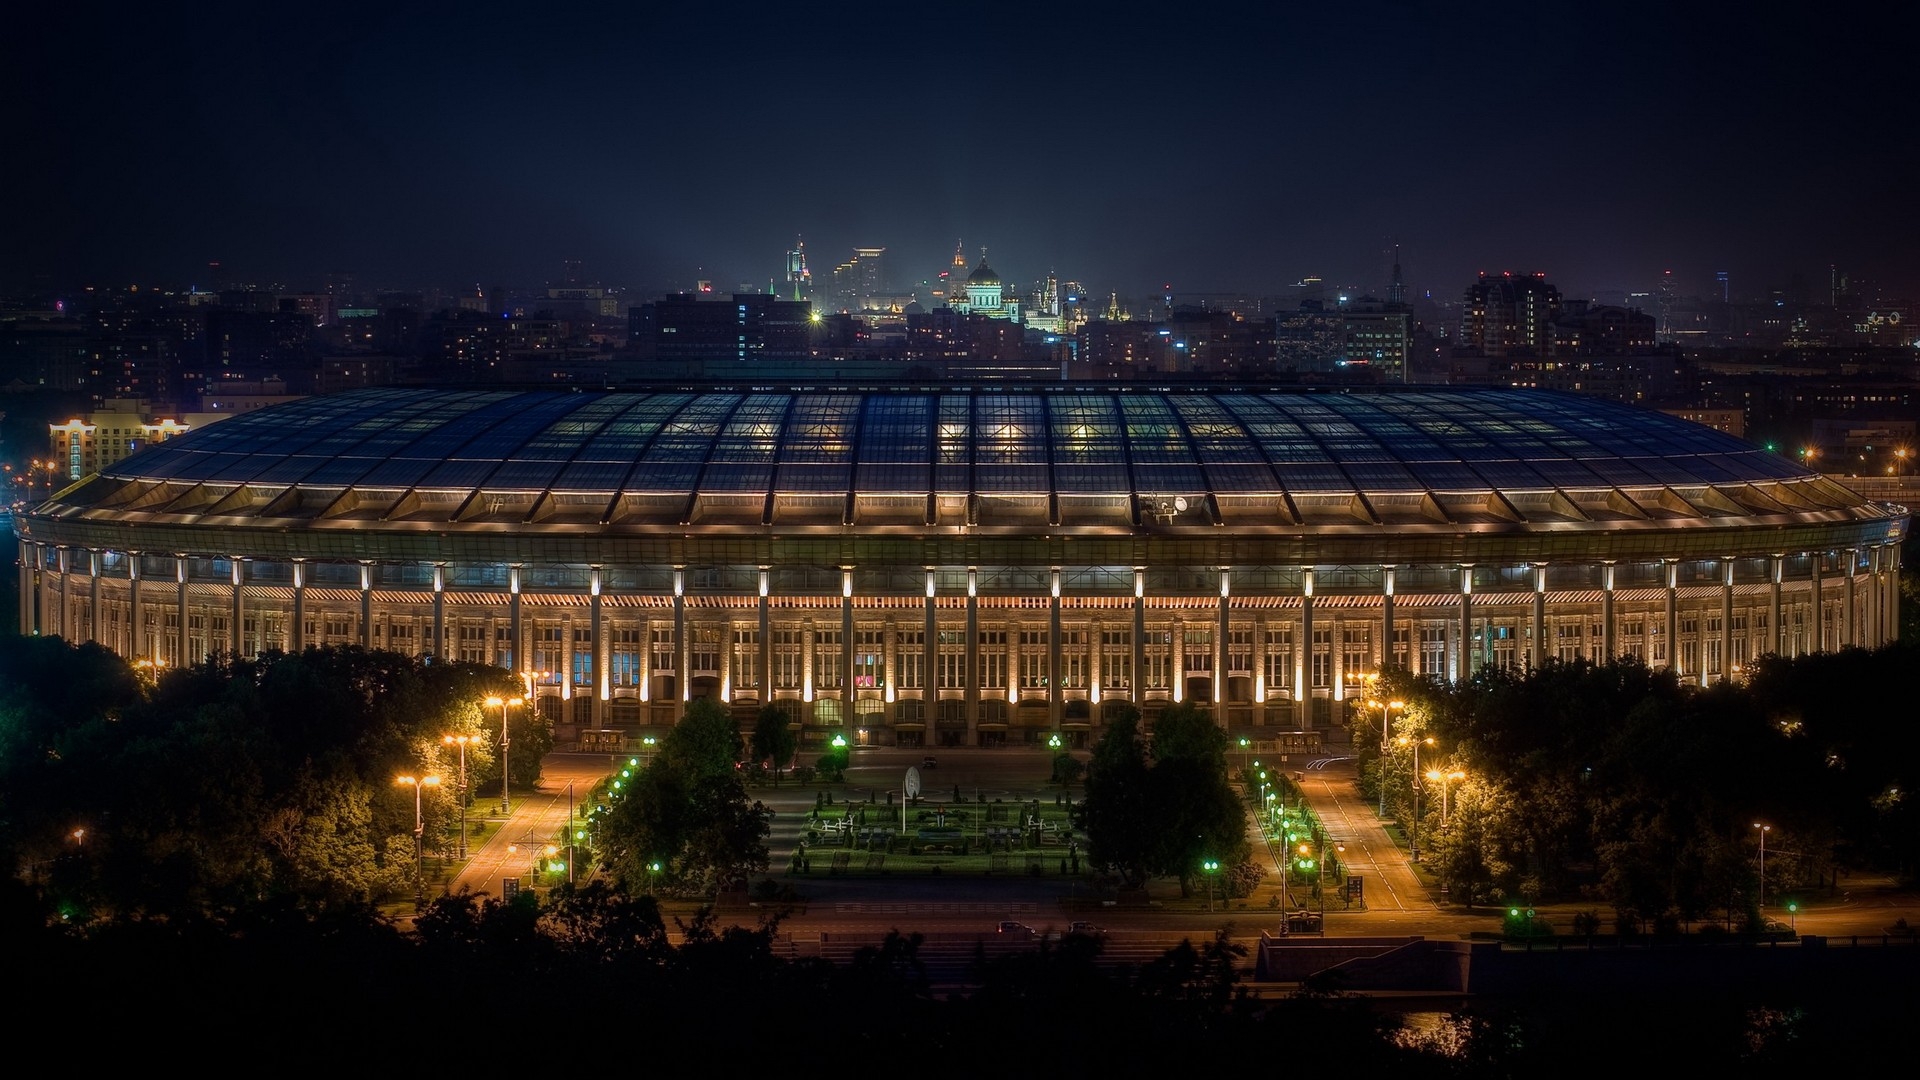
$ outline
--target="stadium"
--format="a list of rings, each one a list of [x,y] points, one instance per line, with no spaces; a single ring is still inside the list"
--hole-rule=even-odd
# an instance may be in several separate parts
[[[1662,414],[1588,397],[1505,389],[1284,390],[1264,387],[975,386],[832,387],[795,385],[580,392],[391,388],[312,398],[251,412],[149,448],[76,482],[18,517],[23,629],[103,645],[132,660],[175,666],[215,655],[344,643],[493,665],[519,674],[558,738],[628,746],[671,725],[692,697],[718,697],[747,719],[769,702],[788,707],[809,746],[833,739],[893,746],[1087,745],[1114,702],[1135,702],[1150,719],[1172,701],[1205,703],[1235,737],[1287,748],[1335,738],[1365,676],[1389,664],[1454,680],[1483,668],[1628,654],[1702,684],[1734,676],[1749,657],[1876,645],[1893,639],[1905,513],[1732,437]]]

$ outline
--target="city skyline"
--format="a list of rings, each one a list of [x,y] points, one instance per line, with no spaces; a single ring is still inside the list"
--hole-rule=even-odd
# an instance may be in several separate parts
[[[900,288],[936,275],[962,240],[972,262],[983,245],[1009,283],[1072,277],[1097,292],[1275,293],[1312,274],[1336,286],[1383,287],[1397,245],[1411,288],[1453,295],[1482,271],[1545,272],[1581,294],[1649,291],[1666,269],[1703,292],[1725,271],[1735,297],[1826,282],[1829,267],[1889,290],[1911,290],[1914,227],[1902,209],[1900,180],[1915,137],[1875,105],[1897,101],[1899,33],[1868,33],[1840,18],[1730,25],[1722,15],[1661,8],[1529,12],[1529,23],[1481,20],[1432,4],[1337,16],[1213,4],[1172,25],[1035,13],[980,25],[954,14],[842,8],[828,21],[752,6],[727,11],[590,12],[577,23],[544,25],[484,4],[458,13],[358,12],[327,20],[132,13],[104,23],[68,11],[32,11],[7,46],[8,91],[24,165],[0,181],[17,226],[0,284],[15,288],[205,279],[212,261],[237,280],[307,282],[340,268],[371,284],[512,284],[555,280],[568,260],[596,281],[642,286],[711,280],[719,290],[774,281],[794,237],[806,239],[817,281],[855,246],[884,246]]]

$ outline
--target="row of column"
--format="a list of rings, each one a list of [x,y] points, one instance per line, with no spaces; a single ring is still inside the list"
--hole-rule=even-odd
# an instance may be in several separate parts
[[[54,548],[50,574],[37,544],[21,541],[21,627],[68,637],[77,555],[85,557],[90,637],[100,626],[103,551]],[[1897,636],[1897,548],[1889,544],[1865,548],[1868,588],[1860,586],[1861,549],[1851,549],[1839,587],[1841,646],[1881,644]],[[173,604],[182,642],[188,631],[188,559],[176,556],[172,581],[145,579],[140,558],[129,555],[127,590],[133,649],[138,652],[144,603]],[[1487,659],[1475,649],[1472,563],[1459,566],[1457,650],[1449,645],[1445,678],[1469,677]],[[1057,727],[1063,713],[1061,570],[1051,569],[1046,611],[1049,720]],[[1224,702],[1230,635],[1231,569],[1219,572],[1211,644],[1212,705]],[[1316,621],[1315,569],[1303,567],[1292,686],[1309,688]],[[606,696],[603,569],[589,570],[588,616],[591,651],[589,679],[597,700]],[[855,604],[853,568],[841,567],[839,656],[845,699],[854,700]],[[687,627],[685,569],[673,570],[672,622],[680,699],[689,698],[692,642]],[[1552,653],[1547,636],[1547,566],[1532,566],[1531,619],[1527,661],[1538,666]],[[1133,570],[1131,682],[1137,694],[1146,670],[1146,568]],[[1796,648],[1783,612],[1784,555],[1771,558],[1769,588],[1771,650],[1789,656]],[[769,568],[760,569],[757,605],[759,668],[763,686],[770,684],[774,667]],[[938,669],[937,573],[925,570],[923,673],[931,687]],[[965,604],[966,671],[981,671],[978,569],[968,568]],[[1678,642],[1681,594],[1678,559],[1665,561],[1664,627],[1671,665]],[[308,564],[293,562],[289,648],[305,648]],[[1384,566],[1378,656],[1392,656],[1397,626],[1395,566]],[[1602,653],[1619,654],[1613,565],[1601,566]],[[229,642],[240,643],[248,601],[244,559],[231,561]],[[525,657],[521,567],[509,568],[508,630],[517,658]],[[1733,562],[1727,560],[1720,585],[1720,655],[1732,657],[1734,599]],[[431,621],[435,652],[446,647],[446,567],[433,567]],[[360,565],[358,643],[371,646],[373,565]],[[1185,695],[1184,642],[1176,631],[1169,682],[1175,701]],[[1809,585],[1811,609],[1820,613],[1830,587],[1820,561],[1815,558]],[[1008,643],[1010,694],[1018,688],[1020,649],[1017,624]],[[978,676],[969,674],[966,715],[978,716],[982,690]],[[571,633],[563,640],[562,696],[571,696]],[[51,625],[39,620],[36,599],[46,589]],[[1264,672],[1265,632],[1257,632],[1256,669]],[[730,665],[733,648],[730,628],[718,645]],[[1088,647],[1096,658],[1102,653],[1097,623]],[[643,639],[637,645],[650,668],[651,642]],[[1409,640],[1410,657],[1421,646]],[[164,588],[163,599],[146,593]]]

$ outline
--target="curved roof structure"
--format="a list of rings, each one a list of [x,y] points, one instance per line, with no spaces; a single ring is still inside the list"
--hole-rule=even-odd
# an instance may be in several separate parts
[[[967,279],[968,285],[997,285],[1002,284],[1000,277],[988,266],[983,257],[982,261],[972,272]]]
[[[1443,389],[1319,392],[1263,388],[939,387],[879,390],[769,387],[592,393],[390,388],[311,398],[249,413],[146,450],[63,492],[33,515],[54,520],[241,527],[427,525],[442,529],[553,525],[612,532],[668,526],[1001,526],[1106,532],[1211,527],[1310,530],[1327,526],[1502,530],[1879,521],[1895,515],[1812,472],[1737,439],[1673,417],[1603,400],[1541,391]]]

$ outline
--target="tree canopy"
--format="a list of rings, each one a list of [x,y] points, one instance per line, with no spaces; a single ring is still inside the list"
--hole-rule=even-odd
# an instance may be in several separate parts
[[[703,698],[690,702],[683,717],[662,742],[660,754],[617,788],[603,792],[606,809],[593,813],[593,838],[600,862],[621,886],[637,893],[664,890],[702,895],[741,885],[750,874],[765,871],[770,861],[771,810],[748,798],[739,758],[743,744],[735,721],[724,705]]]
[[[1107,728],[1096,744],[1088,767],[1083,800],[1076,808],[1077,824],[1087,832],[1089,854],[1096,865],[1112,867],[1127,885],[1138,888],[1153,876],[1177,877],[1184,894],[1206,860],[1230,867],[1248,860],[1245,811],[1227,779],[1226,738],[1206,711],[1187,704],[1168,707],[1155,722],[1151,756],[1139,730],[1140,714],[1130,706],[1110,710]]]
[[[413,855],[414,796],[395,789],[396,775],[443,775],[447,783],[421,791],[426,841],[436,847],[451,839],[459,794],[449,735],[466,735],[469,784],[498,772],[497,737],[489,738],[477,702],[505,681],[497,669],[425,661],[348,646],[214,660],[147,678],[97,645],[73,646],[54,638],[0,638],[0,811],[9,827],[0,832],[8,856],[60,906],[78,914],[173,916],[223,910],[275,896],[332,904],[368,903],[397,893],[410,879]]]
[[[1914,647],[1898,644],[1872,651],[1853,649],[1796,658],[1764,656],[1745,666],[1742,680],[1700,687],[1626,657],[1607,664],[1551,660],[1531,671],[1484,670],[1452,687],[1389,672],[1393,695],[1407,701],[1384,757],[1365,717],[1355,720],[1368,783],[1403,822],[1418,822],[1423,848],[1440,874],[1469,902],[1594,896],[1607,902],[1624,925],[1676,925],[1703,919],[1745,924],[1758,917],[1757,823],[1769,829],[1776,852],[1767,869],[1770,891],[1809,887],[1850,866],[1887,868],[1911,882],[1920,870],[1919,825],[1911,798],[1916,771],[1913,756],[1885,752],[1891,722],[1886,694],[1915,663]],[[1420,776],[1411,753],[1420,746]]]

